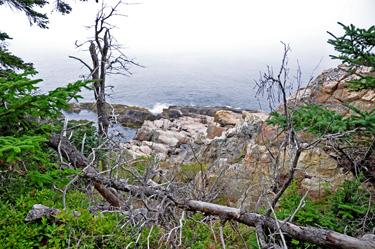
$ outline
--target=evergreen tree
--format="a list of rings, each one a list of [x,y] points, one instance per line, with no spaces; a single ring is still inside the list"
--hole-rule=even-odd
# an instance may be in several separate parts
[[[37,24],[41,28],[48,28],[49,21],[47,15],[36,11],[35,8],[41,8],[50,2],[43,0],[0,0],[0,6],[6,4],[12,8],[12,9],[20,11],[25,13],[29,20],[30,25]],[[61,0],[56,1],[55,9],[59,12],[63,14],[69,14],[72,9],[69,4]]]
[[[78,81],[65,87],[60,87],[45,94],[38,95],[33,93],[38,89],[35,85],[43,80],[31,80],[26,77],[31,73],[27,72],[23,74],[10,73],[7,77],[0,77],[0,169],[2,180],[0,184],[0,197],[4,195],[9,197],[16,196],[26,191],[36,182],[41,186],[45,183],[50,183],[54,178],[50,176],[57,168],[47,151],[45,142],[47,142],[51,131],[56,131],[58,127],[54,126],[52,122],[61,116],[61,108],[68,108],[67,101],[72,98],[83,98],[77,94],[83,86],[85,88],[88,82]]]
[[[29,70],[29,71],[34,69],[32,63],[26,63],[20,58],[14,55],[13,55],[8,51],[7,46],[6,40],[8,40],[12,39],[12,38],[8,36],[8,34],[4,32],[0,32],[0,77],[5,77],[12,73],[13,71],[18,70]]]
[[[340,60],[344,63],[348,63],[352,67],[352,71],[355,72],[353,68],[364,66],[373,67],[373,72],[375,67],[375,55],[373,50],[375,46],[375,26],[373,26],[366,30],[366,29],[357,28],[352,24],[346,26],[339,22],[338,24],[342,26],[345,31],[344,35],[340,37],[336,37],[336,36],[329,32],[328,33],[335,39],[329,39],[328,43],[333,45],[336,51],[340,52],[340,56],[331,55],[331,58]],[[364,89],[375,89],[375,77],[372,75],[363,76],[357,75],[361,78],[348,83],[348,87],[355,91],[360,91]]]

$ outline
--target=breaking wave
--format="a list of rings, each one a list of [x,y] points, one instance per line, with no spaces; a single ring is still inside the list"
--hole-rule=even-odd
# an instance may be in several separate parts
[[[167,109],[170,105],[163,103],[157,103],[153,106],[154,107],[150,109],[150,112],[154,114],[159,114],[163,112],[163,109]]]

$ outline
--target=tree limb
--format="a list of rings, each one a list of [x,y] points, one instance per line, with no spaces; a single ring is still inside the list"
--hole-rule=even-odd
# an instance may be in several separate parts
[[[93,72],[93,69],[81,59],[73,56],[69,56],[69,58],[75,59],[79,61],[83,64],[88,68],[90,72]]]
[[[160,200],[165,197],[169,198],[172,203],[183,209],[190,211],[198,211],[236,221],[252,227],[263,226],[268,228],[273,231],[281,231],[284,235],[294,239],[311,243],[326,247],[345,249],[373,249],[375,246],[375,241],[360,239],[345,235],[334,231],[312,227],[301,226],[288,222],[278,221],[273,217],[251,212],[247,212],[242,210],[225,206],[189,199],[180,199],[176,196],[172,196],[168,191],[152,189],[148,187],[140,186],[136,186],[110,179],[94,173],[88,173],[84,176],[95,181],[125,192],[130,192],[138,197],[143,194],[146,196],[157,196]],[[276,221],[284,225],[278,228]]]
[[[60,143],[60,147],[63,157],[75,166],[79,168],[86,168],[86,172],[94,174],[98,174],[97,170],[91,166],[91,162],[77,149],[74,146],[66,137],[60,137],[60,134],[54,133],[56,132],[51,132],[51,137],[48,138],[48,145],[53,149],[57,150]],[[96,181],[92,181],[95,188],[111,205],[115,207],[119,207],[122,205],[123,201],[113,193],[107,187],[100,183]]]

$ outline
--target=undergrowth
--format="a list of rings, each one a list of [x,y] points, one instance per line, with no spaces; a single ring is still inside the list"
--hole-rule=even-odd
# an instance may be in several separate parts
[[[67,209],[62,211],[57,217],[59,222],[53,223],[44,218],[29,222],[24,222],[25,217],[33,205],[39,203],[51,207],[62,209],[61,196],[53,191],[45,189],[19,197],[13,205],[0,198],[0,244],[5,248],[124,248],[130,244],[129,248],[167,248],[171,246],[166,242],[168,234],[159,227],[143,227],[140,237],[133,235],[131,229],[121,229],[121,222],[125,218],[121,215],[116,213],[99,213],[95,215],[90,214],[87,209],[88,198],[79,191],[71,191],[67,196],[66,203],[68,204]],[[212,226],[208,223],[202,222],[204,218],[202,213],[194,214],[193,219],[187,220],[183,227],[182,232],[181,248],[220,248],[219,221],[212,222]],[[253,229],[241,224],[238,227],[238,232],[233,230],[228,222],[222,231],[228,248],[244,248],[243,240],[238,235],[239,231],[249,248],[256,248],[256,239]],[[73,211],[79,211],[81,216],[73,217]]]
[[[372,233],[375,227],[375,207],[373,202],[370,198],[370,194],[364,189],[358,181],[354,180],[346,180],[342,185],[338,187],[337,192],[333,193],[328,190],[317,200],[313,201],[308,197],[304,199],[297,191],[297,181],[293,182],[280,202],[280,207],[277,215],[280,220],[288,219],[289,222],[301,202],[301,207],[294,216],[292,222],[305,226],[310,226],[333,230],[340,233],[356,237],[368,233]],[[288,241],[291,248],[319,248],[309,243],[303,243],[293,239]]]
[[[2,196],[0,198],[0,245],[6,248],[124,248],[130,244],[129,248],[169,248],[170,244],[167,241],[168,234],[161,227],[155,226],[143,227],[141,236],[132,235],[133,231],[127,228],[121,228],[126,217],[117,213],[99,213],[95,215],[88,212],[89,198],[81,192],[76,190],[68,192],[66,198],[67,208],[58,215],[59,223],[53,223],[44,218],[36,221],[24,222],[27,213],[34,204],[41,204],[62,210],[61,194],[53,190],[42,188],[22,195],[11,202]],[[353,180],[348,180],[334,193],[327,191],[319,199],[314,202],[307,197],[302,201],[303,196],[297,190],[297,181],[293,182],[280,202],[280,206],[276,213],[279,220],[290,219],[302,200],[301,207],[295,215],[292,222],[299,224],[329,229],[352,236],[356,236],[374,230],[375,218],[375,209],[366,190],[360,187],[360,183]],[[187,213],[191,219],[185,218],[180,241],[175,241],[176,246],[180,244],[180,248],[221,248],[219,229],[221,221],[215,220],[211,221],[201,213]],[[224,240],[227,248],[245,248],[244,240],[248,248],[258,248],[256,236],[253,228],[240,224],[236,228],[228,221],[223,230]],[[309,244],[286,238],[289,248],[319,248],[315,245]],[[79,211],[81,216],[73,217],[73,211]],[[180,229],[175,232],[180,233]]]

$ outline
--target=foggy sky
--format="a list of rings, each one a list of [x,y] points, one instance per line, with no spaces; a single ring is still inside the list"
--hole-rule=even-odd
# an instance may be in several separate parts
[[[295,47],[308,47],[317,44],[324,44],[329,37],[327,30],[337,34],[343,34],[342,28],[337,24],[338,20],[346,24],[352,23],[359,27],[369,27],[375,24],[375,17],[373,13],[375,2],[371,0],[362,0],[358,1],[350,0],[339,1],[335,0],[323,1],[268,0],[263,1],[243,0],[226,1],[214,0],[141,0],[138,4],[121,6],[120,12],[128,17],[117,17],[112,20],[119,28],[116,32],[117,39],[129,47],[129,51],[147,53],[171,53],[182,51],[219,50],[225,52],[245,49],[249,47],[270,46],[281,41],[288,43]],[[57,12],[51,13],[49,8],[43,8],[40,12],[47,13],[50,18],[49,30],[43,30],[35,26],[30,27],[27,19],[23,13],[15,13],[8,7],[3,5],[0,9],[0,30],[5,31],[14,39],[11,43],[11,50],[18,53],[29,53],[42,50],[47,51],[61,50],[72,51],[76,40],[83,41],[91,34],[83,26],[92,25],[97,10],[101,5],[93,1],[85,2],[69,2],[73,8],[72,14],[63,16]],[[113,4],[118,1],[106,1],[108,5]]]

